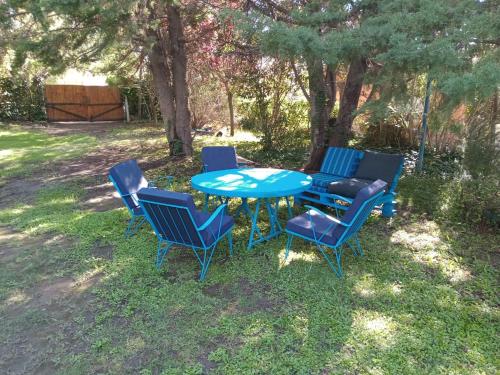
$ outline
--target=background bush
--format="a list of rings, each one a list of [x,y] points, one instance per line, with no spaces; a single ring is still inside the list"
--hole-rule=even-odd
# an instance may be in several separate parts
[[[42,121],[46,120],[46,116],[44,100],[43,85],[43,80],[39,77],[35,77],[31,79],[17,76],[5,76],[0,78],[0,120],[23,121]]]

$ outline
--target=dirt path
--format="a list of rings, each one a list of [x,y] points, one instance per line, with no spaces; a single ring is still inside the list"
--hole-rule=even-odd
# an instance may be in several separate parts
[[[76,313],[84,308],[87,324],[93,324],[96,312],[93,303],[92,287],[99,283],[101,274],[92,274],[80,279],[63,275],[65,265],[47,263],[46,251],[50,251],[52,256],[74,247],[76,241],[58,234],[29,235],[6,225],[0,227],[0,274],[0,279],[30,287],[8,288],[8,294],[0,303],[0,341],[4,341],[0,348],[0,372],[10,374],[52,374],[58,371],[57,358],[58,353],[54,352],[51,341],[55,339],[63,341],[69,352],[77,354],[88,349],[82,340],[77,337],[82,322],[75,322]],[[37,170],[32,175],[10,178],[0,189],[0,209],[8,208],[20,203],[33,204],[40,189],[78,180],[86,191],[79,204],[82,210],[105,211],[122,205],[107,177],[108,169],[120,161],[128,159],[135,150],[128,147],[107,147],[105,141],[103,147],[78,158],[55,162]],[[114,129],[129,126],[121,123],[95,123],[89,124],[51,124],[26,127],[55,136],[74,134],[86,134],[105,139]],[[111,259],[113,250],[110,246],[97,243],[92,252],[92,256]],[[155,160],[139,159],[140,166],[146,171],[164,166],[168,161],[164,158]],[[26,269],[34,268],[36,272]]]

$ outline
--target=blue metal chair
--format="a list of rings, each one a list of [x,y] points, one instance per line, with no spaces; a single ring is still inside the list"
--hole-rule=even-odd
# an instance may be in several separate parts
[[[202,171],[204,172],[208,172],[229,169],[235,169],[240,167],[240,163],[238,161],[235,147],[229,146],[208,146],[202,148],[201,154],[202,164],[203,162]]]
[[[190,247],[193,251],[201,266],[200,280],[204,279],[217,245],[221,239],[227,236],[229,244],[230,255],[232,255],[232,231],[234,224],[233,218],[224,214],[226,208],[225,204],[220,205],[211,215],[200,211],[196,210],[192,196],[187,194],[148,188],[143,188],[137,193],[140,205],[146,217],[153,228],[158,239],[156,265],[159,269],[172,245],[180,245]]]
[[[247,165],[245,163],[239,163],[235,147],[231,146],[207,146],[202,148],[201,154],[202,164],[202,172],[208,172],[231,169],[236,169]],[[204,210],[207,211],[210,200],[210,195],[205,193],[205,199]],[[215,197],[219,204],[228,203],[228,198],[224,201],[223,197],[217,196],[219,197]]]
[[[169,185],[172,181],[172,176],[167,176],[149,182],[144,176],[136,160],[132,159],[118,164],[112,167],[109,172],[109,178],[120,195],[131,216],[131,218],[125,232],[125,236],[129,237],[134,235],[146,220],[137,198],[137,192],[144,187],[156,187],[156,185],[161,179],[165,179]]]
[[[299,204],[303,201],[307,201],[317,203],[340,210],[345,210],[352,202],[357,192],[363,187],[378,179],[385,180],[388,184],[385,194],[381,196],[376,205],[381,207],[383,217],[392,217],[395,213],[395,190],[403,170],[404,160],[403,155],[379,153],[371,151],[362,151],[346,148],[329,147],[327,151],[319,173],[312,174],[313,184],[308,190],[296,196],[294,202]]]
[[[377,180],[368,186],[359,191],[356,196],[350,207],[340,219],[331,216],[314,207],[306,205],[309,210],[305,213],[294,218],[288,221],[285,230],[288,235],[286,247],[285,259],[287,258],[292,244],[293,236],[299,237],[316,244],[319,250],[326,260],[331,269],[340,277],[342,276],[342,269],[341,260],[343,249],[343,245],[346,244],[352,249],[355,255],[363,255],[363,251],[359,242],[357,233],[365,222],[380,198],[384,193],[387,183],[381,180]],[[328,254],[329,249],[335,256],[336,260],[336,264],[332,260]],[[354,239],[354,247],[349,241]]]

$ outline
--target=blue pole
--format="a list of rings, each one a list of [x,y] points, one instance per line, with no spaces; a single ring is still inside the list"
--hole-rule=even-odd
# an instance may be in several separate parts
[[[420,141],[418,157],[416,168],[417,171],[422,171],[424,157],[426,136],[427,132],[427,116],[429,111],[431,91],[431,84],[432,80],[428,74],[426,89],[423,114],[422,117],[422,123]]]

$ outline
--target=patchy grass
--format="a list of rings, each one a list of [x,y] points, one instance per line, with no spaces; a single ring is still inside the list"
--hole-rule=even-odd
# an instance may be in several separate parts
[[[50,162],[74,158],[97,146],[97,142],[95,137],[90,135],[75,135],[55,137],[47,135],[41,132],[29,131],[23,129],[17,126],[0,126],[0,183],[11,177],[18,175],[28,175],[36,170]]]
[[[0,331],[0,367],[14,373],[48,373],[71,374],[101,373],[160,374],[319,374],[323,373],[418,374],[495,374],[498,369],[498,274],[495,269],[498,239],[495,233],[479,234],[467,227],[444,225],[423,214],[426,202],[424,188],[432,195],[429,185],[415,179],[403,179],[400,199],[405,210],[392,221],[374,215],[360,234],[367,255],[361,257],[345,254],[345,278],[337,279],[314,248],[296,239],[290,259],[284,262],[284,236],[246,251],[249,223],[241,217],[235,229],[235,255],[229,259],[225,240],[221,245],[204,283],[197,282],[198,264],[187,249],[174,248],[160,272],[154,266],[156,240],[147,225],[129,241],[122,236],[129,216],[116,197],[105,210],[96,210],[88,201],[90,192],[107,183],[103,175],[80,175],[37,189],[30,201],[11,201],[0,209]],[[201,167],[198,161],[170,159],[166,156],[161,129],[147,125],[135,130],[125,125],[98,138],[101,149],[125,149],[149,168],[146,175],[175,174],[177,190],[190,191],[189,177]],[[79,151],[83,158],[92,142],[70,154],[43,154],[35,145],[43,143],[75,151],[88,135],[54,136],[24,130],[8,142],[2,141],[5,149],[17,149],[4,164],[12,177],[35,159],[47,162],[74,158]],[[290,158],[261,154],[256,140],[237,143],[241,155],[267,165],[300,166],[300,151]],[[198,153],[203,144],[226,143],[228,138],[199,137],[194,144]],[[110,188],[101,194],[112,197]],[[195,194],[198,206],[202,195]]]

